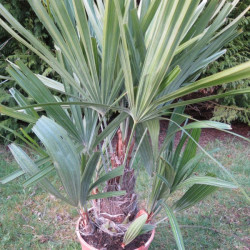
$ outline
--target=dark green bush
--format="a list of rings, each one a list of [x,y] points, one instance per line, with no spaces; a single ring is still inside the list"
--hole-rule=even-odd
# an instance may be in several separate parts
[[[230,68],[239,64],[250,60],[250,13],[248,12],[242,22],[240,26],[241,33],[238,37],[228,44],[227,48],[226,46],[227,51],[225,55],[215,62],[209,65],[207,69],[203,73],[203,75],[210,75],[216,73],[225,69]],[[215,107],[213,120],[222,121],[229,123],[236,120],[246,123],[250,124],[250,94],[245,94],[243,95],[231,96],[217,101],[217,105]],[[212,90],[215,93],[219,93],[229,91],[235,89],[242,89],[250,86],[250,79],[247,79],[243,81],[234,82],[222,86],[221,88]],[[250,0],[241,0],[234,12],[231,14],[231,18],[234,18],[240,14],[246,7],[250,5]],[[227,21],[230,22],[230,19]]]
[[[53,76],[54,74],[48,66],[37,56],[20,43],[14,39],[0,26],[0,76],[9,76],[5,70],[7,63],[6,59],[13,62],[17,59],[21,59],[33,72],[41,74],[48,76],[48,75]],[[4,5],[19,22],[28,29],[46,45],[52,48],[52,40],[38,19],[28,3],[28,1],[16,0],[0,0],[0,3]],[[6,81],[0,80],[0,103],[9,106],[15,106],[16,104],[14,100],[11,96],[7,90],[11,87],[18,88],[13,81]],[[23,125],[19,123],[13,119],[8,119],[0,116],[0,123],[5,126],[10,128],[16,130]],[[15,138],[12,133],[10,133],[0,127],[0,143],[9,143],[9,140],[14,140]]]

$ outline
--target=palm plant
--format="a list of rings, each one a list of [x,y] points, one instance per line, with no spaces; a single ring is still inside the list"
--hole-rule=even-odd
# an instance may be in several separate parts
[[[19,60],[14,63],[10,61],[7,69],[11,77],[20,85],[30,98],[26,98],[14,88],[9,90],[19,106],[15,109],[0,105],[0,113],[21,120],[30,126],[43,145],[37,143],[22,129],[22,135],[14,131],[15,135],[19,137],[39,155],[39,159],[34,161],[17,145],[11,143],[10,148],[21,169],[0,181],[6,183],[26,174],[30,177],[25,181],[24,188],[36,183],[60,199],[78,208],[82,217],[82,236],[91,235],[97,228],[109,235],[123,237],[123,246],[128,244],[140,234],[151,231],[161,220],[157,222],[159,213],[165,212],[170,223],[179,249],[184,249],[182,238],[174,213],[192,206],[219,188],[237,188],[237,183],[230,173],[198,144],[201,128],[214,128],[227,131],[231,127],[222,123],[207,121],[197,121],[187,124],[187,120],[193,118],[184,114],[185,105],[196,103],[235,94],[242,94],[242,90],[236,90],[208,97],[182,101],[182,97],[198,90],[250,77],[250,61],[206,78],[197,80],[202,69],[225,53],[222,46],[240,34],[236,27],[249,8],[227,25],[223,26],[228,16],[239,1],[195,0],[143,0],[138,4],[132,0],[108,0],[104,1],[78,0],[58,0],[50,1],[30,0],[29,3],[53,39],[55,46],[55,53],[48,50],[42,43],[11,16],[0,3],[0,25],[19,41],[44,60],[61,78],[61,82],[33,73]],[[147,207],[138,213],[138,203],[135,191],[136,176],[135,172],[141,173],[144,167],[152,182],[151,191]],[[217,178],[214,174],[209,173],[205,176],[193,176],[194,172],[204,154],[215,161],[223,172],[229,176],[234,183]],[[168,199],[176,190],[187,186],[189,187],[183,196],[170,207]],[[160,119],[169,121],[166,137],[159,148]],[[61,193],[51,182],[57,175],[64,189]],[[177,131],[182,131],[182,136],[177,146],[173,146]],[[134,164],[136,156],[140,158],[139,168],[135,171]],[[203,154],[196,154],[197,146],[202,150]],[[250,88],[246,88],[243,93],[250,92]],[[88,204],[92,204],[92,209],[88,210]],[[60,93],[61,98],[54,93]]]

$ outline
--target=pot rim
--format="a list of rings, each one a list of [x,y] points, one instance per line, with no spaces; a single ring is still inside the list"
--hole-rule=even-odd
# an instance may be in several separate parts
[[[79,225],[82,218],[80,217],[77,222],[76,227],[76,232],[78,239],[79,240],[81,245],[86,247],[86,249],[88,248],[90,250],[99,250],[95,248],[87,243],[82,237],[79,230]],[[150,237],[147,242],[143,245],[136,249],[134,250],[138,250],[146,248],[147,249],[153,240],[154,238],[155,233],[155,229],[153,229]]]

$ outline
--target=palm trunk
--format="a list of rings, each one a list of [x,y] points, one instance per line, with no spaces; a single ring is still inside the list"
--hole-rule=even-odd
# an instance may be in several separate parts
[[[106,232],[114,236],[117,235],[123,235],[127,228],[128,223],[134,219],[138,211],[137,200],[137,196],[135,193],[135,185],[136,179],[134,174],[134,170],[130,168],[130,162],[131,160],[135,142],[135,140],[133,139],[129,149],[128,156],[125,165],[124,173],[121,177],[117,177],[108,181],[104,190],[104,192],[107,192],[125,190],[127,194],[123,196],[97,200],[93,202],[93,213],[91,217],[97,227]],[[118,140],[117,138],[116,146],[114,152],[111,156],[111,164],[113,169],[118,167],[122,165],[124,160],[127,147],[127,141],[123,141],[122,138],[121,132],[122,131],[118,130],[117,134]]]

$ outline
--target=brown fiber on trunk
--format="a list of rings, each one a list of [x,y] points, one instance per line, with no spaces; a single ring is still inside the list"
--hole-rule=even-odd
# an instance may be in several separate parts
[[[113,237],[118,236],[124,235],[130,222],[134,219],[138,211],[137,200],[137,196],[134,191],[136,179],[134,174],[134,170],[130,168],[130,163],[135,142],[134,138],[133,138],[129,149],[125,166],[124,173],[121,177],[117,177],[112,179],[108,181],[104,189],[104,192],[118,191],[125,190],[127,195],[97,200],[93,201],[93,211],[90,216],[96,227],[105,232]],[[118,130],[116,143],[114,152],[111,155],[111,164],[113,169],[117,168],[123,164],[125,157],[128,143],[127,140],[123,141],[121,132],[122,131]]]

